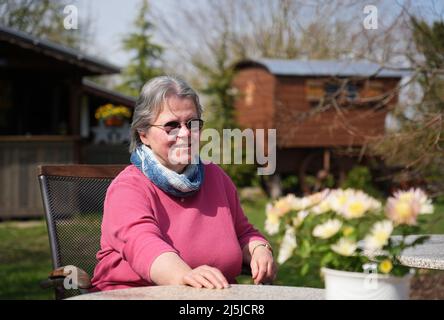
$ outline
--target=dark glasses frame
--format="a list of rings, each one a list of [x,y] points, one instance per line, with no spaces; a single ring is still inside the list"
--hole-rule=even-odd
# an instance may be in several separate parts
[[[150,127],[157,127],[164,130],[167,134],[176,129],[180,129],[181,128],[183,123],[182,123],[178,121],[170,121],[162,125],[150,124],[147,125]],[[205,121],[199,118],[193,118],[184,123],[187,128],[190,132],[193,128],[192,127],[193,122],[198,122],[198,125],[196,129],[200,130],[202,129]]]

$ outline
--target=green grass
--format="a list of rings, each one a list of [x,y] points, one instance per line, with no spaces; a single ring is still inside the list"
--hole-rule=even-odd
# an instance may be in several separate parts
[[[444,234],[444,203],[438,203],[434,205],[435,209],[435,213],[431,215],[425,215],[426,224],[424,226],[424,233],[429,234]]]
[[[44,290],[39,287],[40,281],[46,278],[52,267],[48,240],[46,226],[43,220],[28,222],[10,222],[0,223],[0,299],[53,299],[54,295],[52,290]]]
[[[39,287],[39,282],[46,278],[52,267],[46,227],[44,220],[23,222],[8,222],[0,223],[0,299],[54,299],[53,290],[44,290]],[[311,275],[301,277],[296,266],[297,261],[290,260],[279,268],[275,284],[286,285],[320,287],[319,277]],[[264,225],[265,215],[264,210],[267,198],[259,198],[254,201],[242,200],[242,206],[251,223],[264,234]],[[444,204],[436,204],[436,214],[428,217],[426,233],[444,233],[444,219],[436,219],[444,216]],[[238,283],[252,284],[251,278],[244,276],[239,276]],[[273,246],[277,248],[276,238],[268,237]],[[84,245],[89,244],[90,241],[84,241]],[[80,252],[80,248],[75,249]]]
[[[44,220],[21,222],[10,222],[0,223],[0,299],[53,299],[54,294],[52,289],[41,289],[39,283],[47,277],[52,268],[47,230]],[[91,274],[96,262],[95,255],[100,246],[100,236],[98,232],[100,221],[96,214],[74,216],[65,220],[67,224],[59,223],[59,231],[68,239],[77,238],[76,242],[65,246],[65,252],[69,252],[71,259],[64,261],[64,265],[75,264]]]

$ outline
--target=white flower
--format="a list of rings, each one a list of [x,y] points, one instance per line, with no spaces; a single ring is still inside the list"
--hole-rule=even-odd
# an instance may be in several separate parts
[[[267,218],[265,222],[265,231],[270,235],[274,235],[278,233],[280,224],[278,219],[273,217],[269,217],[271,218]]]
[[[288,260],[292,255],[294,250],[297,246],[296,237],[294,228],[290,226],[286,226],[285,234],[282,241],[279,251],[279,254],[277,260],[278,263],[281,264]]]
[[[300,198],[299,203],[299,210],[304,210],[311,206],[312,204],[312,198],[308,197],[302,197],[304,198]]]
[[[293,210],[298,211],[303,210],[310,205],[309,200],[307,197],[299,198],[297,197],[293,194],[288,194],[287,196],[283,198],[289,205],[292,211]]]
[[[291,210],[292,210],[292,205],[293,197],[290,196],[292,195],[287,195],[289,196],[280,199],[276,201],[272,210],[279,216],[281,217],[285,215]]]
[[[345,203],[347,198],[347,195],[345,191],[341,189],[336,189],[331,191],[326,200],[327,201],[330,208],[335,211],[338,212],[341,210]]]
[[[347,219],[359,218],[363,216],[368,212],[378,210],[381,206],[380,202],[363,192],[359,190],[348,189],[344,191],[338,191],[336,195],[331,199],[331,206],[339,213]]]
[[[297,204],[299,198],[298,198],[293,194],[289,193],[291,194],[288,194],[284,197],[280,199],[283,200],[287,202],[291,209],[294,209],[295,204]]]
[[[328,201],[322,201],[317,205],[312,208],[311,209],[312,212],[317,215],[325,213],[331,210],[330,206]]]
[[[341,238],[336,244],[332,245],[331,246],[332,250],[337,253],[344,256],[351,256],[355,252],[357,248],[357,244],[353,241],[349,239],[345,238]]]
[[[375,199],[370,197],[370,210],[374,211],[378,211],[382,207],[381,202]]]
[[[270,235],[274,235],[278,233],[280,224],[280,218],[277,211],[274,208],[271,203],[267,203],[266,208],[266,213],[265,228],[266,232]]]
[[[326,222],[320,225],[317,225],[313,230],[313,236],[323,239],[327,239],[331,237],[337,233],[340,229],[342,226],[342,222],[336,219],[331,219]]]
[[[300,210],[295,218],[293,218],[293,226],[297,228],[298,227],[303,223],[304,219],[308,216],[309,212],[305,210],[302,210],[301,212]]]
[[[317,205],[326,199],[331,191],[330,189],[325,189],[321,191],[313,194],[309,196],[309,198],[311,206]]]
[[[390,236],[393,231],[393,223],[389,220],[386,220],[375,223],[371,230],[369,235],[365,237],[364,242],[364,246],[366,250],[374,251],[379,250],[383,248],[383,246],[387,244]]]
[[[363,216],[366,212],[368,208],[368,204],[366,204],[362,199],[352,198],[354,199],[349,199],[344,206],[342,212],[343,216],[348,219],[357,218],[359,218]]]
[[[312,207],[321,203],[327,196],[330,190],[326,189],[321,192],[318,192],[308,196],[300,198],[295,197],[292,193],[286,196],[287,201],[290,203],[292,209],[296,211],[306,210]]]

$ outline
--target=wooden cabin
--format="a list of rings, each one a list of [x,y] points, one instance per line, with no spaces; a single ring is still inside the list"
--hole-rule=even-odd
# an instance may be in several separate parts
[[[100,106],[108,103],[127,106],[133,108],[135,100],[89,81],[85,77],[115,74],[120,72],[119,68],[101,59],[94,58],[79,51],[0,25],[0,219],[34,217],[43,215],[42,202],[36,174],[37,165],[47,163],[128,163],[127,145],[123,143],[95,143],[98,123],[94,116],[95,110]]]
[[[275,128],[277,133],[277,162],[275,175],[270,179],[275,189],[284,175],[296,175],[299,179],[300,190],[307,193],[313,191],[307,180],[307,175],[321,180],[331,173],[339,184],[344,178],[348,170],[358,163],[360,158],[356,155],[352,156],[350,151],[361,149],[366,143],[385,133],[387,111],[397,103],[398,93],[397,87],[404,73],[383,68],[379,65],[368,62],[297,60],[260,59],[256,61],[250,60],[239,62],[235,67],[236,73],[232,84],[238,93],[235,106],[236,120],[241,127],[257,129],[262,128],[266,129]],[[278,186],[275,196],[279,195],[280,191]]]

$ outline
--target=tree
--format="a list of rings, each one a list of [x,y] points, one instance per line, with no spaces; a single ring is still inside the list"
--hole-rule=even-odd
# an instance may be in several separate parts
[[[90,20],[88,16],[78,15],[85,18],[79,22],[80,27],[76,30],[67,30],[63,27],[65,18],[64,11],[65,6],[72,4],[72,1],[66,0],[50,1],[52,0],[0,0],[0,24],[9,27],[17,29],[40,38],[44,38],[67,46],[79,49],[87,48],[92,37],[90,25]]]
[[[197,0],[192,5],[172,0],[175,10],[173,15],[159,9],[153,13],[161,38],[171,50],[168,55],[175,73],[181,73],[205,94],[206,119],[210,126],[218,128],[236,126],[233,107],[234,97],[230,82],[233,76],[232,66],[240,60],[261,58],[302,59],[368,60],[379,64],[382,68],[398,70],[410,67],[407,52],[411,45],[412,34],[408,17],[410,12],[421,12],[422,4],[419,9],[408,0],[401,3],[378,0],[371,2],[378,10],[378,30],[367,30],[363,24],[365,16],[363,9],[365,4],[357,0],[346,0],[306,2],[295,0],[261,0],[253,1],[231,0],[220,1],[212,0]],[[341,91],[331,99],[325,99],[322,103],[306,112],[295,112],[293,120],[297,123],[327,110],[333,110],[339,114],[337,125],[345,128],[350,135],[358,135],[360,130],[350,120],[340,105]],[[375,106],[362,113],[362,117],[380,108],[389,107],[388,102],[409,84],[401,83],[377,101],[370,101]],[[342,92],[346,90],[349,79],[336,78]],[[373,149],[366,146],[360,150],[352,149],[352,155],[356,152],[361,156]],[[351,152],[348,148],[342,152]]]
[[[369,59],[385,65],[404,42],[397,39],[401,30],[398,17],[399,9],[377,0],[373,2],[381,10],[379,32],[371,32],[363,27],[363,5],[361,1],[340,0],[332,1],[306,2],[294,0],[271,1],[267,0],[247,1],[237,0],[199,0],[192,4],[176,1],[170,2],[175,8],[174,15],[159,8],[151,15],[159,27],[159,34],[170,50],[169,57],[175,73],[182,73],[206,95],[208,105],[206,116],[219,124],[233,123],[233,106],[229,104],[232,92],[229,81],[233,74],[231,67],[240,60],[250,58],[313,59]],[[394,38],[399,45],[393,47]]]
[[[410,25],[414,43],[414,52],[408,54],[412,67],[415,72],[411,81],[417,84],[417,99],[398,107],[395,114],[399,129],[386,136],[383,140],[378,142],[373,146],[375,151],[384,157],[387,163],[402,168],[400,174],[404,179],[427,182],[429,190],[435,195],[443,195],[444,188],[444,93],[444,21],[436,21],[430,24],[411,15]]]
[[[152,41],[154,25],[149,20],[148,15],[150,10],[147,0],[143,0],[138,14],[134,22],[135,30],[123,39],[123,48],[127,51],[133,53],[133,57],[123,73],[123,83],[116,88],[120,91],[131,96],[137,96],[145,83],[152,78],[163,73],[160,67],[161,57],[163,50],[161,46],[156,44]]]
[[[377,43],[381,43],[377,36],[369,33],[362,38],[362,4],[358,1],[326,1],[315,3],[309,3],[293,0],[272,1],[266,0],[249,1],[229,0],[224,1],[207,0],[185,5],[178,1],[174,1],[175,15],[160,11],[154,12],[153,18],[160,27],[159,31],[163,41],[170,47],[174,61],[170,65],[174,65],[174,72],[178,73],[178,66],[182,66],[181,72],[205,95],[206,119],[209,126],[218,129],[237,127],[234,115],[234,104],[235,96],[231,86],[234,73],[233,65],[240,60],[249,58],[253,59],[262,57],[288,59],[297,58],[320,59],[363,58],[367,52],[368,38]],[[240,166],[224,166],[234,180],[238,174],[237,169],[247,172]],[[372,57],[375,61],[382,54],[377,50],[372,50]],[[252,176],[256,168],[249,165]],[[378,34],[386,37],[384,31]]]

